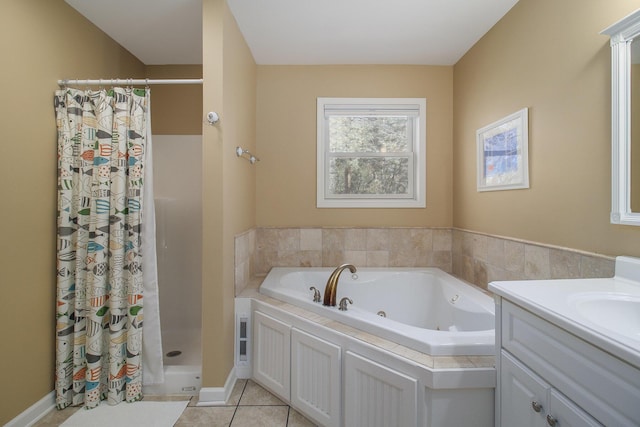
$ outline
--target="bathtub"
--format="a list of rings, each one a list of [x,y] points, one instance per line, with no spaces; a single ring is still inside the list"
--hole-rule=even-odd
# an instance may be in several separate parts
[[[327,307],[313,301],[313,293],[309,288],[314,285],[323,295],[326,282],[334,268],[273,268],[260,286],[259,293],[303,308],[318,314],[424,353],[436,356],[459,355],[495,355],[494,299],[479,290],[436,268],[361,268],[353,275],[347,268],[340,277],[337,289],[337,301],[346,296],[353,301],[344,312],[335,307]]]

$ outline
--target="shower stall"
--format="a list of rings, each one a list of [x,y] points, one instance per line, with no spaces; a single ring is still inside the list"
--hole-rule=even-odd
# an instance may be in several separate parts
[[[165,380],[164,384],[145,386],[144,392],[148,394],[198,394],[201,384],[201,321],[202,317],[201,296],[202,199],[202,170],[201,161],[202,135],[153,135],[154,184],[159,296],[161,329]]]

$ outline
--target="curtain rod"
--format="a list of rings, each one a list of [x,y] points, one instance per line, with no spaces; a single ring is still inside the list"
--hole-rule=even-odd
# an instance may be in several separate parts
[[[117,78],[115,79],[76,79],[58,80],[58,85],[63,87],[70,85],[141,85],[164,84],[202,84],[204,79],[123,79]]]

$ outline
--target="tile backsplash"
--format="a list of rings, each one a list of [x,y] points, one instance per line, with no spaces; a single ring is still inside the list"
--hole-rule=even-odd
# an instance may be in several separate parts
[[[264,277],[272,267],[333,267],[346,262],[365,267],[437,267],[464,280],[485,288],[490,281],[504,280],[595,277],[609,277],[613,276],[614,258],[573,250],[450,228],[343,228],[333,227],[311,228],[274,228],[258,227],[237,235],[235,241],[235,278],[236,294],[242,291],[253,277]]]
[[[461,230],[453,229],[453,243],[452,252],[453,264],[452,275],[487,289],[488,282],[502,280],[559,279],[613,277],[615,260],[611,257],[564,248]]]

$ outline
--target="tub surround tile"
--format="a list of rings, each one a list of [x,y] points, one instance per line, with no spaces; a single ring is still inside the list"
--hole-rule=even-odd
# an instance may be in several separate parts
[[[366,251],[366,262],[365,267],[389,267],[389,251],[378,250],[380,251]]]
[[[550,256],[550,252],[549,248],[532,245],[525,245],[525,277],[528,279],[551,279]]]
[[[487,260],[488,264],[495,266],[499,268],[505,268],[505,243],[503,239],[492,237],[487,237]]]
[[[613,277],[615,258],[578,251],[570,249],[496,236],[487,235],[458,229],[453,229],[452,270],[454,275],[464,280],[482,287],[491,281],[510,280],[578,278],[601,277]],[[471,246],[473,246],[473,255],[469,255]],[[484,250],[484,241],[486,241],[486,254]]]
[[[255,267],[255,274],[264,276],[268,273],[272,266],[277,265],[278,257],[278,253],[276,250],[262,249],[258,248],[256,251],[256,259],[254,263]]]
[[[363,266],[367,264],[367,251],[361,250],[348,250],[343,252],[344,259],[350,260],[348,262],[357,266]]]
[[[504,252],[505,256],[504,263],[504,269],[513,272],[524,274],[525,256],[525,246],[523,243],[514,241],[504,240]]]
[[[592,278],[605,277],[613,277],[614,273],[615,262],[600,257],[585,255],[581,255],[580,263],[581,269],[582,277]]]
[[[430,266],[436,267],[448,273],[452,273],[452,253],[449,251],[433,251],[431,254],[431,261],[427,264]]]
[[[389,254],[389,266],[396,267],[417,267],[429,265],[429,255],[433,249],[433,236],[431,230],[425,229],[410,228],[406,229],[389,229],[389,236],[388,250]]]
[[[301,234],[300,229],[290,228],[285,228],[283,229],[277,229],[277,247],[278,251],[282,251],[289,252],[296,251],[300,250]]]
[[[495,360],[494,356],[466,356],[473,365],[476,368],[495,367]]]
[[[367,229],[355,229],[346,229],[345,234],[344,249],[350,251],[367,251]]]
[[[552,279],[561,278],[569,278],[571,279],[580,277],[580,260],[581,256],[579,254],[553,248],[549,250],[550,268],[550,274]]]
[[[473,235],[468,233],[464,233],[461,237],[462,237],[461,246],[461,251],[462,255],[470,257],[474,257],[474,242]]]
[[[474,368],[476,367],[472,361],[466,356],[438,356],[433,358],[434,362],[433,369],[446,369],[469,368]]]
[[[473,277],[474,279],[473,283],[482,288],[487,290],[488,284],[488,280],[487,265],[481,260],[475,259],[473,262]]]
[[[423,353],[417,351],[406,347],[401,345],[398,345],[392,349],[391,352],[397,355],[423,365],[432,369],[434,365],[434,357],[430,355]]]
[[[464,234],[465,234],[462,230],[453,229],[451,235],[452,233],[452,252],[455,254],[462,254],[463,252],[463,246]]]
[[[335,267],[344,263],[351,263],[359,267],[437,267],[466,281],[486,289],[488,282],[500,280],[521,280],[530,279],[608,277],[613,276],[614,258],[531,242],[457,229],[412,227],[370,228],[346,227],[294,227],[290,228],[255,228],[236,237],[236,260],[235,279],[236,295],[241,294],[243,290],[254,277],[264,277],[272,267]]]
[[[355,337],[361,340],[377,347],[382,348],[389,351],[393,351],[398,345],[398,344],[371,334],[366,332],[359,331],[355,333]]]
[[[340,250],[341,251],[335,250],[329,250],[323,249],[322,256],[322,266],[337,266],[342,264],[348,262],[344,251]]]
[[[279,245],[278,240],[278,229],[270,228],[258,228],[256,234],[256,244],[257,250],[264,251],[271,251],[276,252]]]
[[[236,295],[242,292],[242,291],[250,282],[252,277],[255,273],[254,271],[255,249],[255,240],[256,230],[252,229],[235,237],[235,278],[234,282]]]
[[[318,229],[300,229],[300,250],[307,251],[322,251],[322,229],[316,228]]]
[[[486,262],[488,259],[488,237],[484,235],[474,235],[472,239],[473,249],[473,257],[477,260]]]
[[[344,324],[340,322],[332,320],[325,325],[335,331],[343,334],[348,336],[355,337],[362,332],[350,326]]]
[[[381,251],[387,249],[389,242],[389,229],[366,229],[366,247],[367,251]]]
[[[432,241],[433,251],[445,251],[452,252],[452,231],[449,229],[435,229],[431,231],[432,235]]]
[[[322,236],[323,252],[330,251],[342,252],[345,248],[345,242],[346,234],[347,230],[343,229],[322,229]]]

